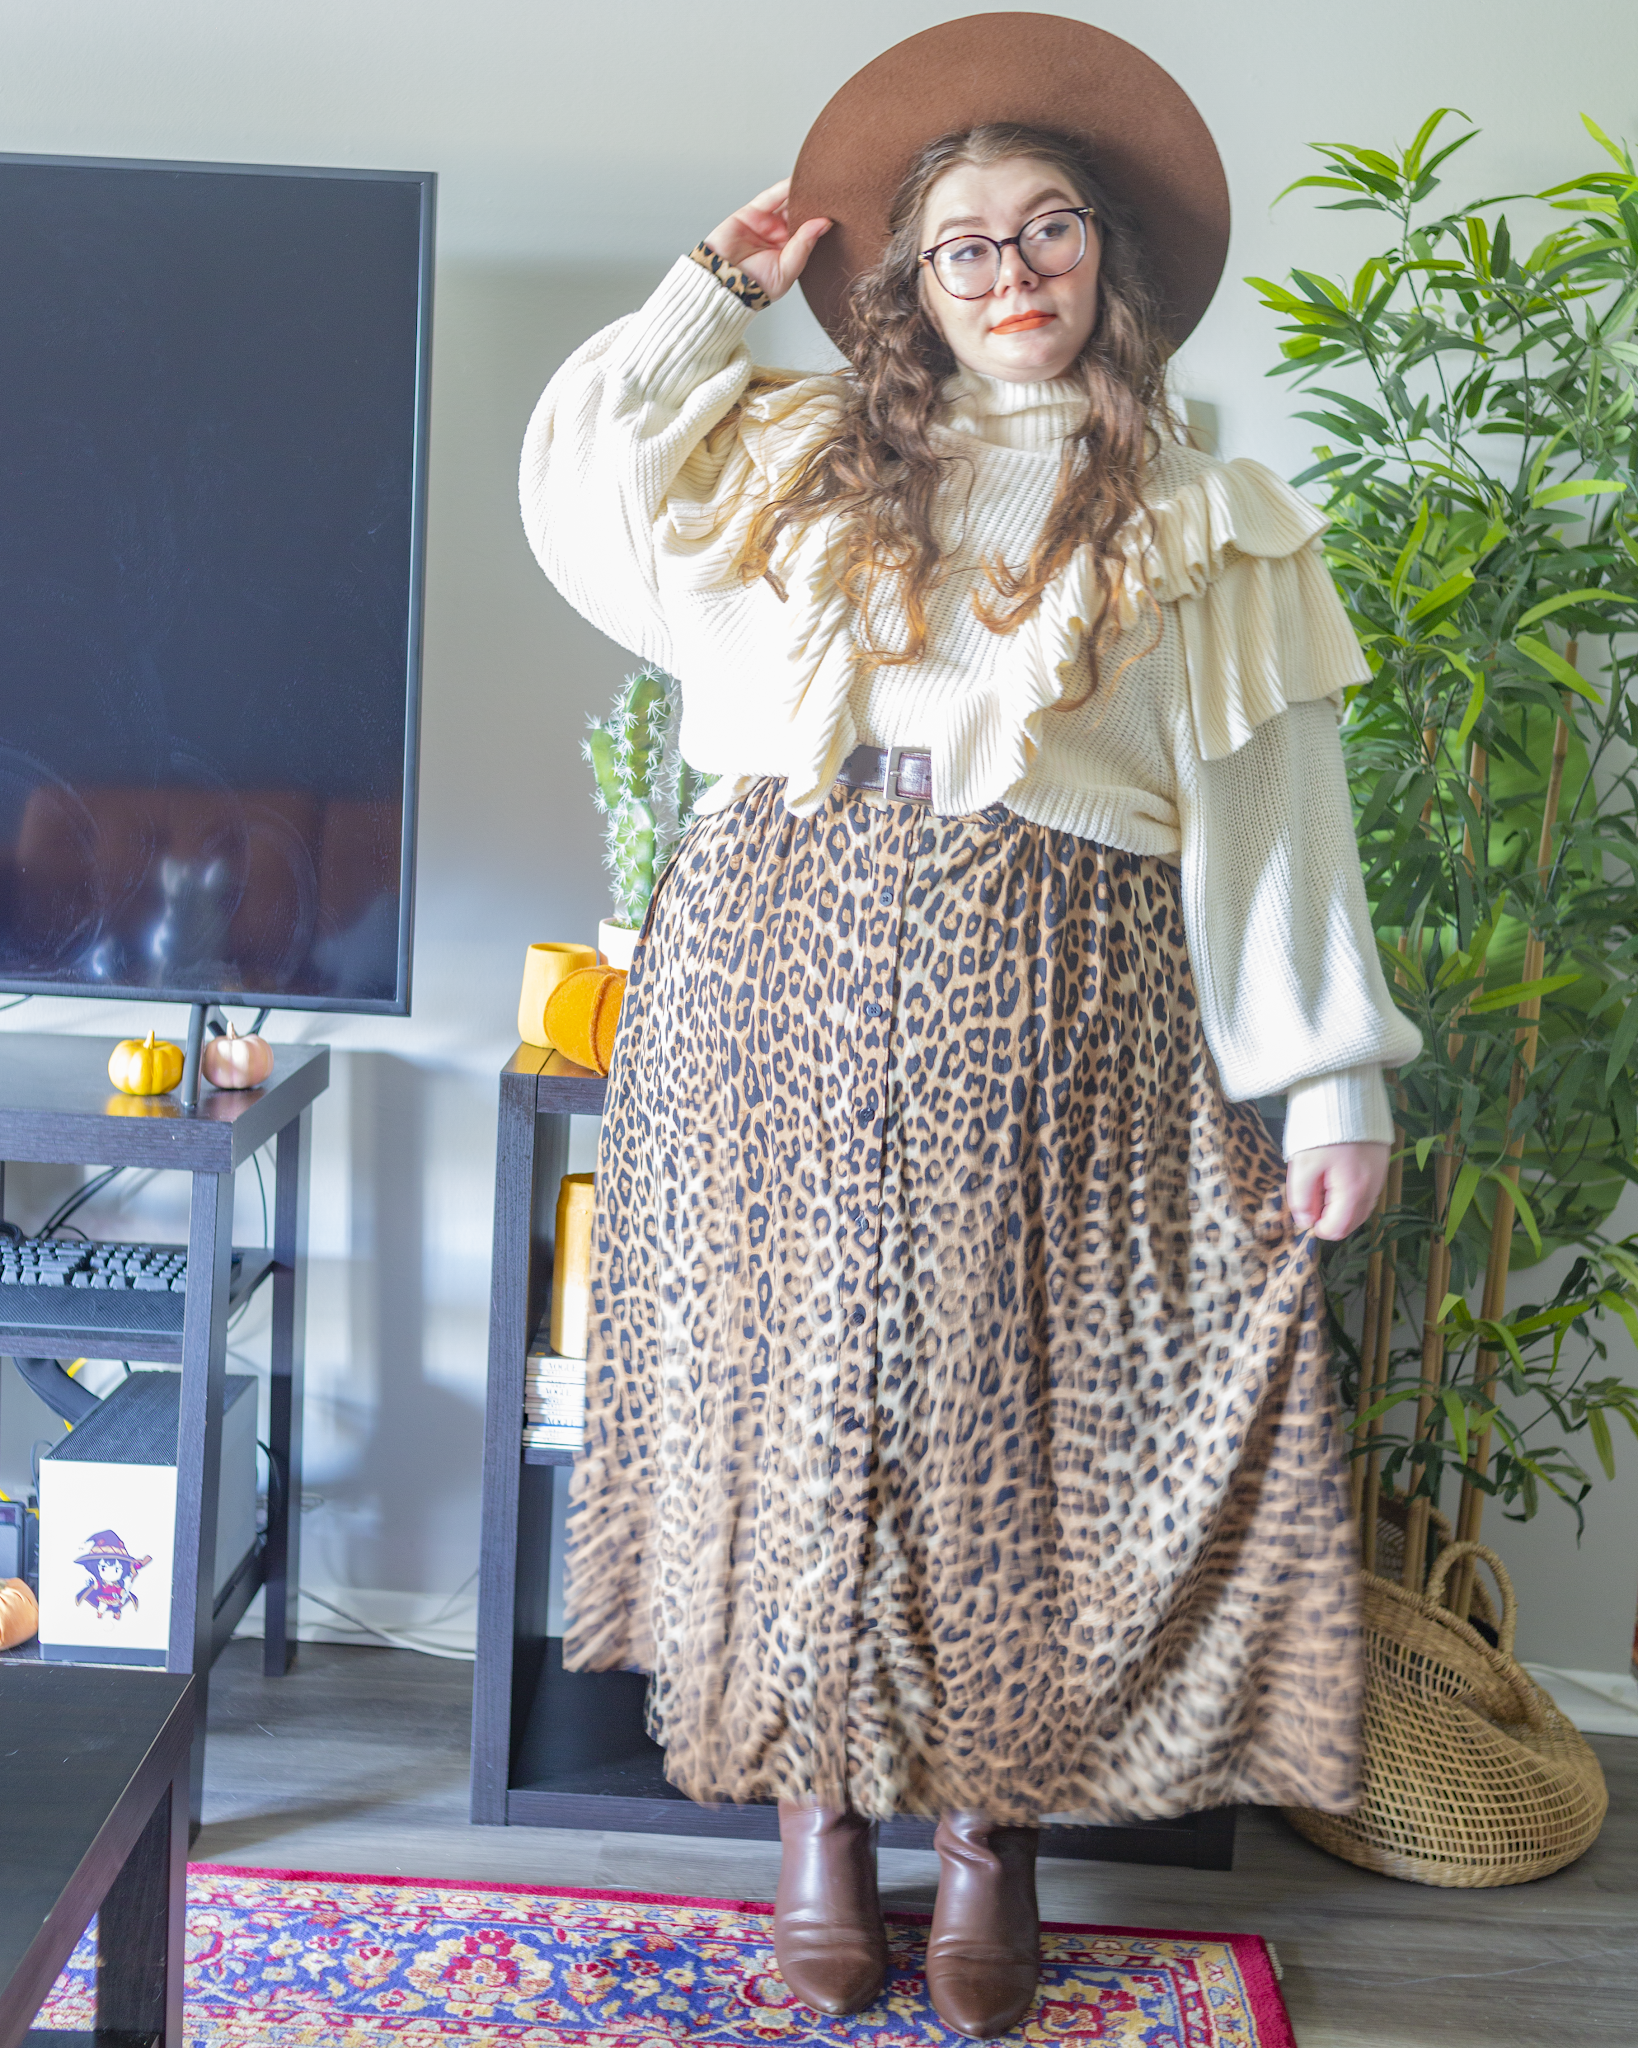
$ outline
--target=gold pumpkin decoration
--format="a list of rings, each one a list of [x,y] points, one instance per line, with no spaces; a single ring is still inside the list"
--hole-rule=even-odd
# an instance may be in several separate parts
[[[201,1063],[205,1079],[218,1089],[237,1090],[256,1087],[266,1080],[274,1067],[274,1052],[268,1042],[257,1033],[240,1038],[230,1021],[225,1036],[209,1039],[202,1050]]]
[[[182,1049],[173,1043],[156,1039],[154,1031],[150,1030],[145,1041],[131,1040],[119,1042],[110,1058],[108,1066],[109,1079],[122,1093],[139,1096],[161,1095],[173,1090],[182,1078],[184,1059]]]
[[[544,1009],[544,1028],[550,1043],[568,1059],[604,1077],[608,1074],[627,977],[624,971],[601,966],[579,970],[565,976],[550,993]]]

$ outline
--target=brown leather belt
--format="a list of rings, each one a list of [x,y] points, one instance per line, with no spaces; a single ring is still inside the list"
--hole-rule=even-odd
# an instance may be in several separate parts
[[[861,744],[848,756],[839,770],[838,779],[850,788],[881,792],[888,800],[930,804],[932,794],[931,751],[896,747],[885,749]]]

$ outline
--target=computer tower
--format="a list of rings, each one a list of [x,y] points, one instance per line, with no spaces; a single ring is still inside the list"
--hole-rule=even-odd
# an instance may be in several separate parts
[[[164,1666],[168,1648],[176,1497],[176,1457],[182,1375],[173,1371],[136,1371],[41,1461],[39,1489],[40,1656],[51,1661]],[[256,1381],[248,1375],[229,1374],[225,1384],[213,1597],[226,1587],[256,1540]]]

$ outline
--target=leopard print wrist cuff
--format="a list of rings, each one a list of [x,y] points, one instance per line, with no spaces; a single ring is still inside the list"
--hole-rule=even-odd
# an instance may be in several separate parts
[[[772,302],[764,288],[751,276],[730,264],[702,240],[690,253],[692,259],[706,269],[729,291],[752,309],[758,311],[766,309]]]

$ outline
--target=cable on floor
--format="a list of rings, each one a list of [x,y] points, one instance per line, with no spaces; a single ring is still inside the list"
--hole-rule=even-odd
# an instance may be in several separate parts
[[[460,1650],[416,1640],[409,1632],[385,1629],[368,1623],[304,1587],[298,1587],[298,1599],[308,1601],[347,1622],[356,1632],[378,1639],[391,1647],[405,1649],[449,1661],[473,1662],[475,1653],[470,1650]]]

